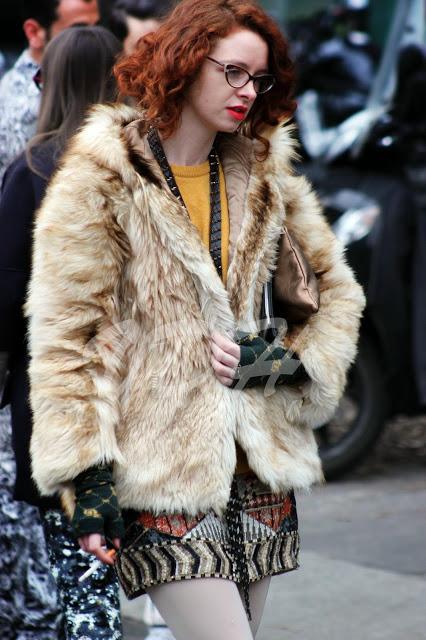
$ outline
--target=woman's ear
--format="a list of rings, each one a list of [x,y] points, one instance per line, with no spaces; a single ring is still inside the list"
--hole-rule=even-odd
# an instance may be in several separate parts
[[[23,25],[23,30],[27,39],[31,55],[36,62],[41,62],[41,60],[47,40],[47,36],[46,29],[36,20],[31,18],[26,20]]]

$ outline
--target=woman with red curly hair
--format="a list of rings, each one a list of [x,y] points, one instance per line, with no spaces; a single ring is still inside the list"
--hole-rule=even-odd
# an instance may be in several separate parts
[[[148,592],[178,640],[249,640],[256,636],[271,576],[297,569],[299,542],[294,489],[306,489],[323,478],[312,427],[331,418],[343,392],[347,369],[354,358],[364,297],[305,179],[294,175],[290,166],[295,153],[290,120],[296,106],[292,98],[293,73],[284,38],[274,23],[253,0],[182,0],[158,30],[142,39],[134,54],[118,63],[116,74],[122,94],[133,98],[137,106],[110,105],[96,107],[69,146],[37,216],[32,279],[26,309],[30,317],[31,399],[34,421],[32,445],[33,474],[43,495],[60,492],[72,515],[72,524],[82,547],[114,566],[129,598]],[[116,548],[114,560],[104,545]]]

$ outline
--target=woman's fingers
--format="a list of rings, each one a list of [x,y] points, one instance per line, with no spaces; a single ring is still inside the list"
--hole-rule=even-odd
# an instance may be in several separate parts
[[[106,564],[113,565],[115,561],[115,557],[116,553],[115,549],[110,549],[106,550],[101,548],[101,549],[96,552],[95,554],[99,560]]]
[[[87,552],[87,537],[89,536],[78,537],[78,542],[80,546],[80,547],[83,551]]]
[[[229,354],[219,347],[216,343],[212,342],[211,345],[212,354],[217,361],[224,365],[234,369],[238,366],[239,358]]]
[[[220,362],[214,357],[211,358],[211,363],[217,377],[221,377],[228,378],[232,381],[235,375],[236,370],[236,366],[234,367],[229,367],[224,365]]]
[[[240,355],[240,346],[235,342],[226,336],[224,336],[216,332],[213,332],[211,337],[212,341],[212,348],[214,344],[215,345],[228,355],[229,355],[235,358],[239,361]]]
[[[219,381],[226,386],[231,386],[233,382],[240,359],[240,346],[227,337],[217,333],[213,333],[210,340],[211,350],[211,363],[216,376]]]
[[[94,533],[83,536],[78,539],[80,546],[83,550],[94,555],[105,564],[114,564],[114,559],[105,547],[105,540],[101,534]]]
[[[217,376],[218,380],[224,385],[229,387],[233,383],[233,379],[227,378],[228,377]]]

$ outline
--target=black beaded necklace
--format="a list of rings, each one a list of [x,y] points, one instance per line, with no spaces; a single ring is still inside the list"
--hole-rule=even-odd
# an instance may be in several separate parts
[[[225,515],[225,519],[228,530],[238,581],[242,588],[245,608],[250,621],[251,617],[249,595],[249,578],[245,548],[242,518],[243,502],[238,490],[236,478],[232,484],[229,503]],[[210,253],[220,278],[222,275],[221,246],[221,211],[219,169],[219,161],[214,145],[208,157],[210,168],[210,205],[211,209],[210,224],[210,236],[209,247]],[[148,142],[152,152],[159,165],[171,191],[185,208],[185,204],[164,151],[161,141],[157,132],[154,128],[150,128],[147,135]]]
[[[210,168],[210,227],[209,250],[219,276],[222,277],[221,240],[221,206],[220,191],[219,160],[215,149],[213,145],[208,157]],[[154,128],[150,128],[147,135],[148,142],[152,152],[159,165],[171,191],[184,207],[186,208],[185,204],[164,151],[158,132]]]

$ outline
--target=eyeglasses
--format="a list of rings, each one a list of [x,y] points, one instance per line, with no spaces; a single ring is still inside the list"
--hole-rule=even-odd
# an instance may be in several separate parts
[[[35,74],[32,79],[38,90],[41,91],[43,86],[43,84],[41,68],[39,68]]]
[[[222,63],[206,55],[207,59],[218,65],[223,69],[227,83],[234,88],[241,88],[248,84],[251,81],[253,81],[253,87],[257,95],[258,94],[263,94],[269,91],[274,85],[276,81],[274,76],[271,74],[261,74],[253,76],[246,70],[238,66],[228,63]]]

